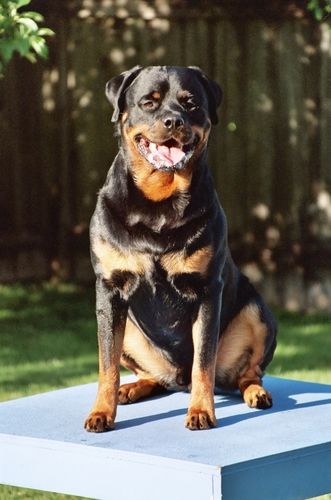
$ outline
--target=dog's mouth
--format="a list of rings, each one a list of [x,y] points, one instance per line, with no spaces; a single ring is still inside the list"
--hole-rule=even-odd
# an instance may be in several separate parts
[[[139,152],[155,169],[163,171],[172,172],[182,170],[186,165],[194,153],[195,148],[199,141],[199,137],[195,136],[194,140],[188,144],[182,144],[174,138],[172,138],[162,143],[155,143],[141,135],[139,135],[135,138],[137,146]]]

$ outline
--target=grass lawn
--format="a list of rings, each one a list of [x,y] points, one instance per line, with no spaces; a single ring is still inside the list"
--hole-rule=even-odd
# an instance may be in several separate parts
[[[97,352],[96,325],[94,309],[94,290],[82,288],[72,285],[46,285],[40,286],[0,286],[0,400],[6,400],[49,390],[97,380]],[[306,316],[302,314],[278,312],[279,328],[278,346],[274,360],[268,370],[268,374],[284,377],[331,384],[331,316],[319,314]],[[73,497],[0,486],[0,500],[21,498],[26,499],[69,499]],[[331,500],[331,494],[322,498]]]

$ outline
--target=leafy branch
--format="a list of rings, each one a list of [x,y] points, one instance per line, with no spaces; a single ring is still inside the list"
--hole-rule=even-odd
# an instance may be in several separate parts
[[[48,57],[48,49],[46,43],[45,37],[55,35],[51,29],[44,27],[39,27],[39,24],[43,22],[44,18],[40,13],[33,11],[19,11],[22,7],[26,7],[32,0],[6,0],[0,3],[0,77],[2,77],[6,67],[12,58],[15,51],[34,64],[39,56],[44,59]]]
[[[309,10],[313,13],[316,20],[319,21],[323,21],[327,19],[330,15],[331,13],[331,0],[309,0],[307,6],[308,10]]]

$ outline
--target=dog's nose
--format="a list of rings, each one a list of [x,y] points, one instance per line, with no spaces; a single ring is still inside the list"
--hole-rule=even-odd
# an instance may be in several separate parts
[[[167,114],[163,119],[163,123],[166,128],[170,130],[173,129],[178,129],[184,126],[184,121],[180,116],[171,114]]]

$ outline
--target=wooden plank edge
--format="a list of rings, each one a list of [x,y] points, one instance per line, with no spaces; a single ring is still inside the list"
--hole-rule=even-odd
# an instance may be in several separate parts
[[[245,500],[264,500],[269,497],[275,500],[299,500],[321,495],[331,492],[331,442],[325,443],[294,450],[228,466],[222,468],[222,499],[241,500],[245,497]]]
[[[100,499],[126,500],[131,497],[137,500],[168,500],[181,500],[189,494],[190,500],[219,500],[221,496],[221,480],[220,467],[150,455],[78,444],[4,434],[0,434],[0,483],[10,485]]]

